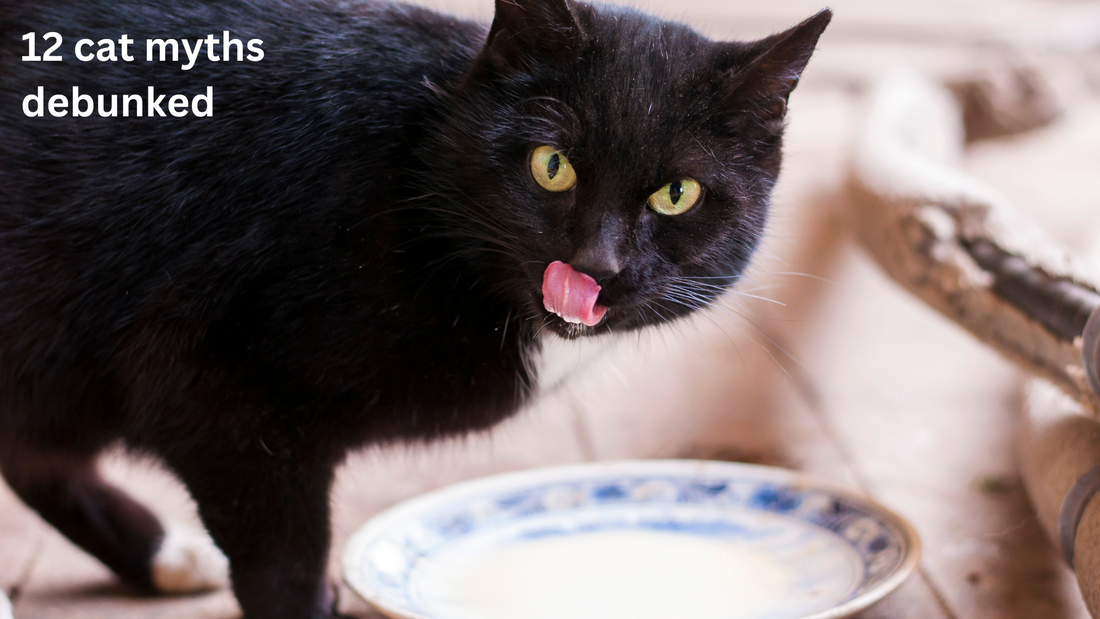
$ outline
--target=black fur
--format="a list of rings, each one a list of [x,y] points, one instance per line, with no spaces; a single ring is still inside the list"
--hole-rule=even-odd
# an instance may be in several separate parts
[[[778,174],[784,105],[831,14],[826,11],[783,34],[753,43],[714,43],[681,26],[622,9],[554,0],[499,0],[491,28],[398,4],[309,0],[144,1],[136,0],[0,0],[0,468],[14,489],[44,517],[135,585],[149,587],[148,565],[164,533],[152,515],[94,476],[94,455],[115,442],[162,459],[189,487],[209,532],[231,560],[234,589],[248,619],[327,617],[324,569],[329,545],[328,494],[333,472],[348,450],[371,443],[432,439],[488,427],[516,411],[534,390],[527,359],[545,328],[565,337],[636,328],[681,316],[713,299],[740,276],[764,229],[769,195]],[[22,98],[42,85],[47,94],[143,94],[150,85],[167,94],[216,92],[213,118],[26,118]],[[571,326],[541,308],[541,273],[555,259],[600,278],[608,317],[596,328]],[[238,39],[262,38],[266,56],[260,63],[199,61],[192,70],[144,60],[145,38],[199,38],[228,29]],[[561,148],[575,165],[577,188],[554,195],[537,186],[526,163],[532,149],[544,143]],[[700,204],[670,218],[646,209],[647,195],[686,175],[705,186]],[[135,39],[135,63],[77,62],[70,53],[77,38],[116,38],[124,32]],[[24,33],[61,32],[65,63],[22,63]]]

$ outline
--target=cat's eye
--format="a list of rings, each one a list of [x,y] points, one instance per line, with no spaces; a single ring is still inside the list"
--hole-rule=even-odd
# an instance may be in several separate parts
[[[667,184],[648,198],[648,205],[655,212],[665,215],[678,215],[684,213],[695,205],[701,195],[701,186],[694,180],[685,178]]]
[[[531,172],[537,183],[546,190],[554,192],[563,192],[573,188],[578,180],[571,164],[564,154],[553,146],[538,146],[533,152],[530,161]]]

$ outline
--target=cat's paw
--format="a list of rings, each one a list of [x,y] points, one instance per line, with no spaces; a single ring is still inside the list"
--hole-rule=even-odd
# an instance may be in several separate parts
[[[229,568],[227,559],[204,533],[177,527],[168,527],[161,545],[152,562],[152,581],[157,590],[163,593],[174,594],[190,593],[220,588],[229,583]]]

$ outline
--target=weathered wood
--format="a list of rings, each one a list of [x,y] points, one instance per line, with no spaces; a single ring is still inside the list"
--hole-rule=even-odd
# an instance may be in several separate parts
[[[1092,390],[1082,365],[1081,342],[1055,333],[1036,312],[1029,313],[997,291],[998,277],[978,264],[968,246],[983,240],[1022,260],[1043,276],[1072,284],[1100,298],[1100,284],[1093,273],[1036,236],[1032,228],[1017,221],[1000,195],[954,169],[966,140],[958,106],[946,90],[911,74],[896,74],[881,84],[871,104],[871,113],[854,157],[852,187],[856,226],[863,243],[891,276],[925,301],[1024,368],[1051,381],[1094,411],[1100,410],[1100,396]]]

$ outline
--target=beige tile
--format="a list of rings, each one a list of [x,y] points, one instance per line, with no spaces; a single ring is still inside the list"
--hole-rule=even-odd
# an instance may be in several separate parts
[[[1072,575],[1062,564],[1039,529],[1019,483],[1014,453],[1014,390],[1019,378],[1012,367],[889,281],[855,249],[845,258],[835,294],[816,317],[816,335],[804,342],[805,358],[821,387],[824,419],[870,493],[914,522],[925,544],[923,564],[928,581],[938,590],[953,613],[959,618],[1087,618]]]
[[[922,574],[918,573],[912,576],[895,591],[889,595],[878,604],[858,615],[856,619],[956,619],[945,613]]]
[[[15,602],[15,612],[19,619],[125,617],[139,619],[165,618],[228,619],[240,613],[229,591],[196,596],[168,597],[139,596],[120,583],[106,567],[73,545],[52,529],[44,529],[42,545]],[[103,475],[118,484],[163,519],[191,526],[199,526],[193,505],[180,483],[152,462],[128,458],[118,454],[111,454],[101,461]]]
[[[29,572],[33,566],[33,562],[45,542],[46,527],[36,515],[23,505],[7,486],[0,482],[0,592],[10,593],[22,586]]]
[[[86,619],[116,617],[131,619],[230,619],[240,614],[229,591],[186,597],[156,597],[138,596],[119,583],[105,567],[72,545],[58,534],[51,531],[26,584],[15,602],[15,616],[21,619]]]

